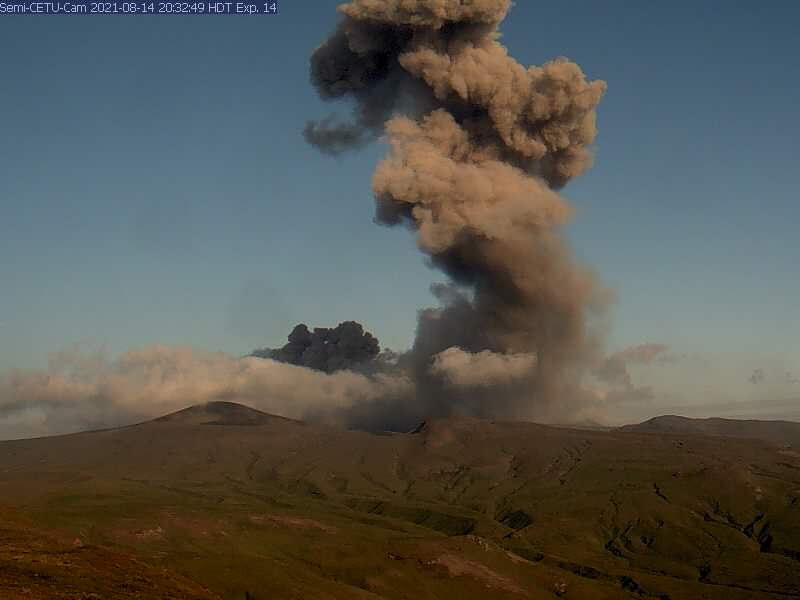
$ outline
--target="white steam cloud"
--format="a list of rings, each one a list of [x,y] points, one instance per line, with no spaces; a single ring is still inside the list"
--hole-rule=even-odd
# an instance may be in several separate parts
[[[476,387],[486,387],[511,383],[515,383],[529,375],[536,363],[536,355],[531,353],[519,354],[501,354],[486,350],[475,353],[468,352],[456,347],[452,347],[434,356],[431,371],[434,375],[442,376],[449,385]]]
[[[0,438],[25,437],[120,425],[154,417],[195,404],[221,400],[241,402],[267,412],[293,418],[339,422],[346,411],[369,405],[378,400],[409,394],[412,388],[410,380],[400,375],[377,374],[369,376],[344,370],[331,374],[261,358],[236,358],[221,352],[213,353],[184,348],[154,346],[124,353],[117,360],[110,360],[103,352],[86,356],[75,350],[54,355],[46,371],[13,371],[0,377]]]

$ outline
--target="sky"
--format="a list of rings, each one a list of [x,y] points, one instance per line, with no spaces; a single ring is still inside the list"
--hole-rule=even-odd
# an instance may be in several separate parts
[[[405,350],[413,340],[417,309],[435,304],[428,287],[444,276],[428,268],[409,231],[376,226],[369,180],[386,147],[379,144],[334,159],[305,144],[301,132],[306,120],[349,111],[348,103],[322,103],[309,83],[308,56],[335,26],[335,1],[284,0],[275,16],[166,16],[0,17],[3,92],[0,97],[0,370],[44,368],[50,354],[75,346],[117,353],[154,344],[185,346],[242,355],[257,347],[281,344],[292,325],[332,326],[348,318],[360,321],[388,347]],[[658,404],[633,409],[631,418],[669,409],[700,415],[710,412],[800,419],[800,389],[785,373],[800,377],[800,350],[797,150],[800,55],[797,44],[798,3],[721,1],[653,3],[572,1],[555,3],[518,2],[502,26],[503,42],[520,63],[531,66],[563,55],[580,64],[589,78],[608,81],[608,91],[599,108],[595,167],[562,190],[578,211],[565,233],[580,261],[592,267],[618,297],[609,314],[609,350],[645,343],[667,344],[674,360],[667,366],[644,366],[634,376],[654,388]],[[757,367],[765,371],[765,382],[748,381]]]

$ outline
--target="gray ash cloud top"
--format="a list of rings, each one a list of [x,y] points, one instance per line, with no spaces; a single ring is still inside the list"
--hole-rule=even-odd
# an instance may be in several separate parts
[[[296,325],[288,337],[288,343],[277,349],[266,348],[255,350],[250,356],[272,359],[277,361],[310,368],[328,373],[351,368],[373,361],[380,353],[379,340],[355,321],[344,321],[334,328],[314,328],[312,332],[305,323]]]

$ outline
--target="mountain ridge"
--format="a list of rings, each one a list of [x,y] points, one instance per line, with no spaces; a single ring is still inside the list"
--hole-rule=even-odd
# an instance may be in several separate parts
[[[529,423],[461,417],[428,420],[414,432],[385,435],[292,421],[230,402],[190,407],[135,426],[63,436],[0,443],[0,515],[13,524],[20,518],[88,547],[101,548],[165,568],[224,598],[362,600],[484,600],[533,600],[562,595],[573,600],[629,600],[635,598],[738,600],[800,598],[800,453],[762,441],[683,433],[577,430]],[[74,568],[89,569],[48,541],[35,558],[56,550],[65,558],[46,573],[60,581]],[[35,540],[14,534],[10,562],[29,552]],[[0,578],[0,597],[17,600],[10,583]],[[39,563],[25,563],[32,581]],[[24,600],[50,600],[42,594]]]
[[[733,438],[746,438],[757,439],[780,445],[800,447],[800,423],[784,420],[733,419],[716,417],[704,418],[693,418],[676,415],[661,415],[636,424],[621,426],[617,431],[645,433],[678,434],[692,434],[709,435]]]

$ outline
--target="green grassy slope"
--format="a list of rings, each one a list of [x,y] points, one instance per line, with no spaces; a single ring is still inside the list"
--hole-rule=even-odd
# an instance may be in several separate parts
[[[800,597],[800,453],[764,442],[692,435],[566,430],[525,423],[506,423],[457,418],[429,422],[414,434],[376,435],[308,425],[220,403],[128,428],[43,439],[0,443],[0,504],[37,524],[97,548],[133,556],[144,564],[166,567],[228,599],[341,599],[602,598],[740,599]]]
[[[41,599],[54,600],[99,600],[105,598],[136,600],[144,598],[155,600],[220,600],[219,596],[166,568],[139,560],[128,553],[87,545],[79,538],[70,538],[47,531],[20,515],[2,511],[0,515],[0,596],[5,600]]]

